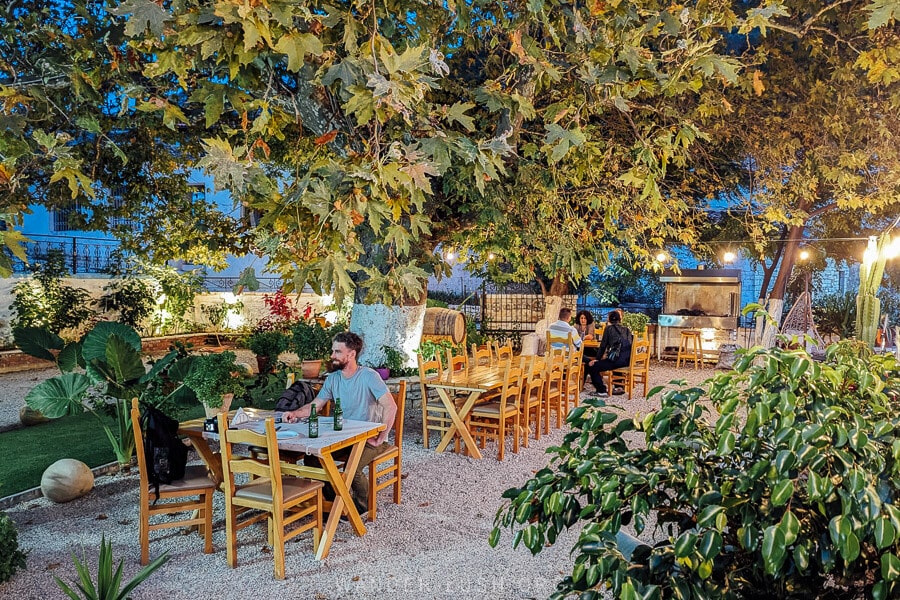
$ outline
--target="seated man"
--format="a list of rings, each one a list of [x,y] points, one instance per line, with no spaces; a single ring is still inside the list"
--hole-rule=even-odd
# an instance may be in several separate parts
[[[609,325],[605,328],[597,354],[597,359],[592,360],[587,363],[587,370],[595,389],[594,395],[605,398],[608,394],[603,378],[603,372],[629,366],[633,336],[629,329],[621,324],[622,316],[620,310],[613,310],[608,317]]]
[[[381,422],[388,426],[375,437],[367,440],[351,486],[354,502],[361,515],[368,511],[369,481],[362,469],[376,456],[389,447],[386,440],[393,425],[397,410],[395,400],[382,379],[372,368],[359,365],[357,361],[362,349],[363,342],[359,335],[351,332],[341,332],[334,337],[329,374],[314,401],[318,412],[330,400],[340,397],[346,420],[371,421],[374,415],[382,413]],[[308,417],[311,411],[310,403],[295,410],[284,413],[284,419],[290,423]],[[347,460],[351,448],[333,453],[336,458]],[[309,465],[318,465],[318,458],[308,455],[304,461]],[[334,493],[330,486],[326,486],[325,496],[333,500]]]
[[[578,333],[577,329],[569,323],[572,312],[571,308],[562,307],[559,312],[559,319],[548,327],[548,332],[552,338],[557,339],[566,340],[570,332],[572,335],[572,339],[576,348],[580,348],[582,340]],[[552,341],[552,348],[567,348],[566,344],[561,341]]]

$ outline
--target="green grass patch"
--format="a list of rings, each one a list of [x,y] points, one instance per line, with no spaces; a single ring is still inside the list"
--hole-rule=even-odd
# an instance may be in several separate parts
[[[6,457],[0,463],[0,497],[8,496],[40,485],[41,476],[47,467],[60,459],[71,458],[81,461],[93,468],[115,461],[115,455],[100,421],[89,412],[65,417],[42,424],[0,433],[0,456]],[[204,409],[198,403],[185,406],[178,406],[175,410],[177,420],[182,421],[204,416]],[[274,400],[257,403],[260,408],[274,408]],[[232,409],[246,404],[238,399],[233,404]],[[115,431],[113,420],[109,418],[107,422]]]
[[[62,458],[73,458],[81,461],[93,468],[115,460],[115,455],[99,421],[90,413],[64,417],[42,424],[0,433],[0,456],[6,457],[0,464],[0,496],[8,496],[40,485],[41,476],[48,466]]]

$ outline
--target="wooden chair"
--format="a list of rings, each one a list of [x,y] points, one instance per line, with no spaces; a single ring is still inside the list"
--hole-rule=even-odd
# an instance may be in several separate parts
[[[458,376],[469,370],[469,359],[467,354],[465,353],[455,356],[451,353],[453,352],[452,348],[448,348],[446,352],[446,363],[448,366],[446,376],[448,380],[454,376]]]
[[[313,529],[313,551],[318,547],[322,531],[322,482],[297,477],[303,468],[280,462],[274,420],[270,418],[265,420],[265,435],[246,429],[228,430],[227,414],[220,414],[218,418],[226,500],[227,563],[234,569],[237,564],[237,531],[264,519],[268,521],[268,540],[274,555],[274,575],[276,579],[285,579],[285,542],[308,530]],[[264,461],[248,456],[235,455],[232,448],[235,443],[263,447],[268,458]],[[256,477],[243,484],[236,484],[235,475],[242,473]],[[287,527],[309,515],[313,518],[288,532]],[[250,511],[262,511],[240,522],[237,517]]]
[[[514,421],[512,430],[514,438],[513,452],[519,452],[520,421],[519,401],[521,396],[522,386],[522,370],[510,362],[506,368],[503,386],[498,400],[475,406],[469,416],[473,437],[480,441],[481,448],[484,448],[486,439],[491,438],[496,440],[498,447],[498,460],[503,461],[505,454],[505,438],[507,430],[506,423],[510,420]]]
[[[552,410],[556,410],[556,428],[561,427],[562,396],[564,387],[563,380],[563,372],[566,364],[565,351],[550,348],[545,359],[543,403],[542,408],[544,419],[544,433],[549,435],[550,425],[550,414]]]
[[[402,446],[407,380],[401,380],[396,400],[397,410],[394,426],[394,445],[373,458],[368,466],[369,480],[368,521],[374,521],[376,516],[376,500],[377,492],[393,485],[393,500],[395,504],[400,504],[401,500]],[[379,482],[379,478],[389,475],[387,479]]]
[[[149,531],[167,528],[197,526],[204,539],[204,553],[213,553],[212,534],[212,497],[216,488],[215,483],[208,477],[206,466],[187,466],[184,479],[167,484],[160,484],[158,497],[151,501],[151,493],[156,497],[155,488],[149,481],[142,432],[138,399],[132,399],[131,417],[140,478],[140,505],[139,540],[141,548],[141,565],[149,564]],[[150,518],[159,515],[169,515],[189,511],[193,514],[184,520],[167,520],[157,523],[150,524]],[[179,499],[174,502],[156,503],[162,499]]]
[[[490,345],[481,349],[478,348],[477,344],[472,343],[472,352],[471,365],[476,368],[481,367],[490,366],[494,364],[494,356]]]
[[[649,378],[650,346],[649,339],[633,342],[629,366],[625,368],[616,369],[608,372],[608,390],[613,391],[615,386],[623,387],[628,394],[628,399],[631,400],[633,396],[633,390],[636,384],[643,384],[643,394],[646,398]]]
[[[423,444],[424,448],[429,448],[429,430],[433,430],[441,434],[447,431],[451,422],[444,404],[438,398],[428,399],[427,383],[439,383],[443,378],[442,366],[440,361],[436,356],[433,360],[423,361],[421,355],[417,355],[419,374],[419,383],[422,396],[422,412]]]
[[[499,364],[506,361],[511,361],[513,358],[513,350],[511,345],[508,341],[506,345],[501,346],[496,341],[491,343],[496,360],[495,364]]]
[[[566,356],[566,364],[563,371],[563,376],[562,403],[564,412],[567,416],[571,409],[578,406],[581,391],[583,386],[584,366],[583,359],[583,347],[576,348],[572,345],[568,350]]]
[[[524,376],[522,388],[521,415],[523,431],[523,441],[526,448],[529,444],[528,439],[532,421],[535,425],[534,434],[535,441],[540,439],[542,423],[541,417],[543,404],[544,380],[544,371],[538,367],[538,358],[533,355],[527,363],[525,357],[522,358],[523,372]],[[534,413],[533,422],[530,416]]]

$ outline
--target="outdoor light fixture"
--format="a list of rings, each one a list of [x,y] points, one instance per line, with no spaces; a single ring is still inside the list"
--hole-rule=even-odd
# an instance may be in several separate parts
[[[446,254],[446,260],[450,261],[454,260],[456,256],[454,252],[452,251],[448,251]]]
[[[730,251],[726,251],[723,255],[723,262],[725,263],[729,263],[733,262],[736,258],[736,254],[734,252]]]
[[[893,259],[900,256],[900,237],[894,237],[891,242],[884,250],[884,254],[887,259]]]
[[[665,263],[668,259],[668,255],[664,252],[663,253],[662,251],[657,254],[655,258],[657,262],[661,263]]]
[[[804,249],[800,251],[799,255],[798,255],[800,260],[805,261],[809,259],[810,255],[809,251],[805,249]]]
[[[492,252],[488,254],[488,260],[494,260],[495,258],[495,254]]]

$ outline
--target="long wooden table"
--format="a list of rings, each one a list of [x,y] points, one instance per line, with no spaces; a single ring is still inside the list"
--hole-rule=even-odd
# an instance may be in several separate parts
[[[327,557],[342,513],[346,514],[355,532],[360,536],[366,534],[366,528],[352,499],[349,487],[352,477],[358,466],[366,440],[376,436],[385,428],[385,424],[346,420],[342,431],[334,432],[332,418],[320,417],[320,437],[311,439],[307,435],[308,425],[304,423],[281,423],[281,431],[287,430],[296,431],[299,436],[279,440],[278,449],[314,455],[320,459],[321,467],[304,466],[299,468],[303,476],[330,483],[335,491],[335,496],[316,555],[319,560]],[[179,433],[188,437],[209,469],[212,477],[219,486],[223,482],[223,472],[220,455],[211,449],[209,442],[219,440],[219,434],[203,431],[204,418],[200,418],[180,423]],[[260,429],[264,419],[273,415],[272,411],[253,409],[243,409],[252,420],[238,427]],[[351,447],[350,455],[343,466],[343,472],[338,467],[333,453]]]
[[[439,382],[426,383],[426,387],[435,389],[447,411],[452,423],[435,450],[442,453],[453,440],[455,436],[459,435],[467,451],[475,458],[482,458],[480,451],[465,422],[466,417],[479,402],[484,394],[490,392],[498,392],[502,389],[507,366],[503,363],[499,365],[473,367],[467,370],[447,375]],[[460,394],[468,394],[464,403],[458,409],[453,399]],[[542,364],[544,359],[538,358]]]

